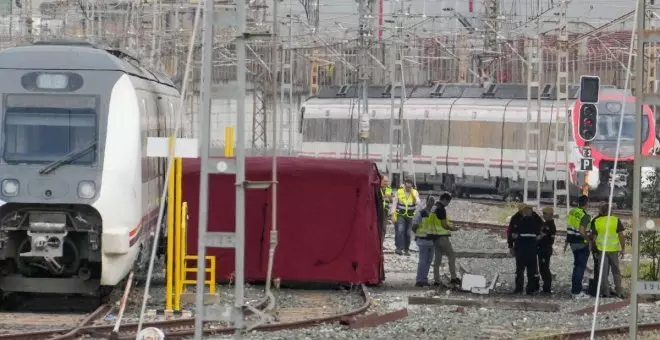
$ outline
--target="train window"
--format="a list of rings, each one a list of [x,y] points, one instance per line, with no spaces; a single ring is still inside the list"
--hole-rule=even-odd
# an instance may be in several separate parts
[[[4,160],[10,163],[18,162],[23,163],[48,163],[59,159],[74,151],[83,149],[97,140],[97,119],[95,110],[85,109],[59,109],[47,108],[16,107],[7,109],[4,120]],[[89,152],[70,162],[77,164],[92,164],[96,159],[96,152]]]

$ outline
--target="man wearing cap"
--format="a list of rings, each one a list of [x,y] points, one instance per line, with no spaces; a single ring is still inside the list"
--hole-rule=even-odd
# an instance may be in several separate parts
[[[545,207],[542,211],[544,221],[541,227],[541,232],[537,239],[538,245],[538,252],[539,270],[541,278],[543,281],[543,285],[542,294],[551,294],[552,275],[550,269],[550,259],[552,255],[554,241],[556,233],[556,226],[554,222],[554,211],[552,207]]]
[[[531,295],[538,291],[537,238],[540,234],[541,228],[543,221],[540,216],[533,211],[533,207],[526,203],[519,205],[519,213],[512,216],[510,224],[510,231],[508,240],[509,250],[511,254],[515,256],[516,262],[515,288],[514,294],[522,293],[524,282],[524,272],[527,271],[527,279],[526,294]]]

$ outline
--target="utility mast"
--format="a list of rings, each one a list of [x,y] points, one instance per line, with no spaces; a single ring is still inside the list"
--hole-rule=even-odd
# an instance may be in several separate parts
[[[358,158],[368,158],[368,147],[370,127],[370,121],[368,105],[368,90],[369,72],[368,68],[369,50],[370,41],[372,37],[370,23],[370,12],[369,0],[358,0],[359,24],[358,30],[360,51],[359,54],[359,67],[358,69],[360,84],[358,91],[358,98],[357,111],[359,119],[358,152]]]
[[[252,133],[251,148],[253,153],[264,154],[268,146],[268,119],[267,110],[268,106],[274,104],[274,97],[268,95],[271,89],[273,82],[269,80],[275,79],[275,75],[277,71],[277,65],[274,63],[267,66],[271,68],[269,71],[266,66],[258,63],[255,71],[256,75],[253,79],[252,102]],[[262,31],[266,30],[266,13],[268,6],[265,0],[257,0],[248,4],[248,17],[256,31]],[[272,44],[276,45],[275,40]]]
[[[405,36],[403,31],[405,15],[404,2],[400,0],[400,8],[397,12],[393,13],[395,26],[393,31],[395,36],[393,38],[390,50],[390,79],[389,92],[391,100],[390,130],[387,163],[387,169],[390,179],[394,182],[394,178],[393,174],[397,174],[399,184],[403,183],[404,168],[403,168],[405,152],[404,143],[403,125],[405,121],[405,113],[404,106],[406,98],[405,79],[403,60],[404,56],[404,51],[403,47]],[[414,181],[414,170],[412,164],[412,156],[409,160]]]
[[[542,38],[540,29],[541,21],[537,18],[538,32],[537,38],[527,41],[530,43],[527,47],[528,60],[527,63],[527,96],[528,104],[527,109],[525,157],[524,185],[523,200],[533,205],[538,207],[540,202],[541,188],[541,183],[543,179],[543,171],[541,166],[540,143],[540,128],[541,112],[542,108],[541,103],[541,86],[543,68],[543,64],[542,60],[543,56]],[[528,194],[530,178],[535,178],[536,182],[536,200],[531,202],[528,198]],[[530,169],[530,164],[535,164],[536,170],[534,177]]]
[[[281,56],[282,60],[282,70],[280,76],[281,85],[280,90],[280,107],[282,114],[282,140],[284,140],[285,131],[288,131],[288,141],[286,150],[288,155],[292,156],[297,147],[294,137],[294,129],[295,129],[293,117],[294,117],[293,98],[293,71],[292,67],[293,63],[293,23],[292,6],[289,6],[288,39],[288,43],[286,47],[282,44]],[[317,68],[315,80],[318,76],[318,66]],[[315,87],[318,89],[318,82]],[[281,144],[285,144],[283,141]]]
[[[571,119],[568,113],[568,43],[567,20],[567,0],[561,0],[560,9],[557,46],[557,59],[556,102],[557,113],[555,116],[556,122],[554,132],[554,157],[553,206],[556,212],[558,202],[565,202],[567,213],[570,209],[568,157],[568,142],[569,126]],[[561,178],[564,182],[564,189],[559,189],[558,184]],[[560,160],[558,156],[563,153],[562,167],[559,164]],[[562,112],[565,118],[562,121],[559,117]]]
[[[479,71],[480,78],[480,83],[484,84],[492,79],[492,68],[485,66],[487,60],[491,66],[494,58],[499,57],[498,53],[499,49],[497,37],[498,36],[500,27],[498,18],[500,10],[500,0],[483,0],[482,3],[483,9],[482,16],[485,20],[484,25],[484,43],[483,56],[480,60]]]

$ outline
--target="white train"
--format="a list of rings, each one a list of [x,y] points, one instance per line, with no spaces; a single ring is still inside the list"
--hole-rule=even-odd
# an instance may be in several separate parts
[[[525,172],[525,156],[527,105],[527,86],[522,84],[497,84],[486,88],[468,84],[441,84],[434,86],[409,88],[404,109],[407,123],[403,125],[403,143],[407,155],[412,154],[412,165],[406,159],[404,167],[408,173],[414,172],[420,187],[451,190],[460,195],[475,193],[497,194],[518,199],[522,197]],[[568,186],[573,197],[584,191],[584,183],[588,184],[590,197],[608,197],[610,180],[615,179],[615,199],[622,204],[630,200],[631,183],[627,179],[632,172],[633,97],[625,96],[629,104],[625,109],[625,114],[622,145],[617,174],[612,171],[623,91],[605,87],[600,92],[598,134],[591,144],[593,156],[593,170],[580,172],[580,161],[585,143],[574,131],[579,118],[572,114],[581,105],[576,99],[578,86],[569,86],[569,111],[556,107],[554,85],[546,85],[543,90],[539,140],[541,144],[542,194],[546,197],[552,197],[553,179],[558,178],[560,189],[565,187],[566,168],[570,173]],[[302,136],[301,154],[306,156],[346,158],[357,157],[358,125],[356,87],[326,88],[317,96],[308,99],[301,108],[299,132]],[[369,122],[370,126],[368,157],[378,163],[382,172],[385,168],[388,151],[390,111],[390,92],[388,87],[369,87]],[[655,124],[651,111],[647,107],[643,153],[651,153],[656,145]],[[568,165],[565,161],[563,146],[555,153],[555,142],[562,139],[567,113],[570,117],[569,132]],[[529,163],[530,194],[534,195],[536,177],[536,161]],[[559,119],[559,136],[554,132]],[[535,151],[536,143],[529,147]]]
[[[179,94],[172,82],[163,75],[140,66],[137,61],[118,51],[101,49],[85,43],[65,42],[45,42],[0,51],[0,91],[2,95],[0,175],[0,292],[17,292],[101,294],[121,281],[129,272],[139,257],[150,250],[145,246],[152,237],[157,217],[160,194],[164,186],[165,159],[146,158],[147,137],[169,135],[172,131],[171,119]]]

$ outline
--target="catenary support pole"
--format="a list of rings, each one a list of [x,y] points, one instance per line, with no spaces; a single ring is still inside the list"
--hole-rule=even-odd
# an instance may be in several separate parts
[[[244,261],[245,251],[244,247],[245,243],[245,191],[247,183],[245,173],[245,103],[247,60],[246,59],[246,40],[248,36],[246,29],[246,1],[238,1],[237,5],[238,27],[238,31],[239,36],[236,40],[237,68],[237,87],[236,92],[237,107],[236,158],[236,176],[235,233],[235,316],[234,324],[238,338],[244,326],[243,314],[244,298]]]
[[[633,181],[632,232],[632,262],[631,285],[630,308],[630,340],[637,340],[638,303],[637,288],[639,266],[639,237],[641,194],[641,144],[642,140],[641,136],[642,124],[644,84],[644,72],[643,68],[644,52],[644,38],[646,7],[646,0],[638,0],[636,16],[637,44],[637,51],[635,61],[635,87],[636,91],[635,116],[634,152]]]
[[[214,13],[214,1],[205,0],[204,9],[204,22],[202,40],[202,60],[201,75],[202,79],[201,90],[201,108],[199,112],[200,154],[201,159],[198,221],[198,240],[197,265],[198,271],[196,279],[196,296],[195,301],[196,307],[195,330],[194,340],[202,340],[203,336],[204,306],[204,289],[206,246],[206,235],[208,223],[208,199],[209,169],[208,171],[210,147],[211,108],[212,98],[212,71],[213,41],[214,15],[209,15]]]
[[[164,187],[160,201],[159,215],[158,215],[155,233],[156,236],[152,247],[144,293],[138,325],[137,334],[141,331],[149,295],[149,291],[158,244],[158,235],[160,235],[165,205],[165,198],[168,190]],[[201,1],[197,7],[192,31],[189,43],[187,60],[183,80],[175,122],[175,126],[174,133],[177,134],[180,128],[181,118],[188,83],[188,79],[192,63],[192,56],[196,35],[201,7]],[[166,173],[166,179],[173,166],[173,159],[168,159],[168,167]]]

